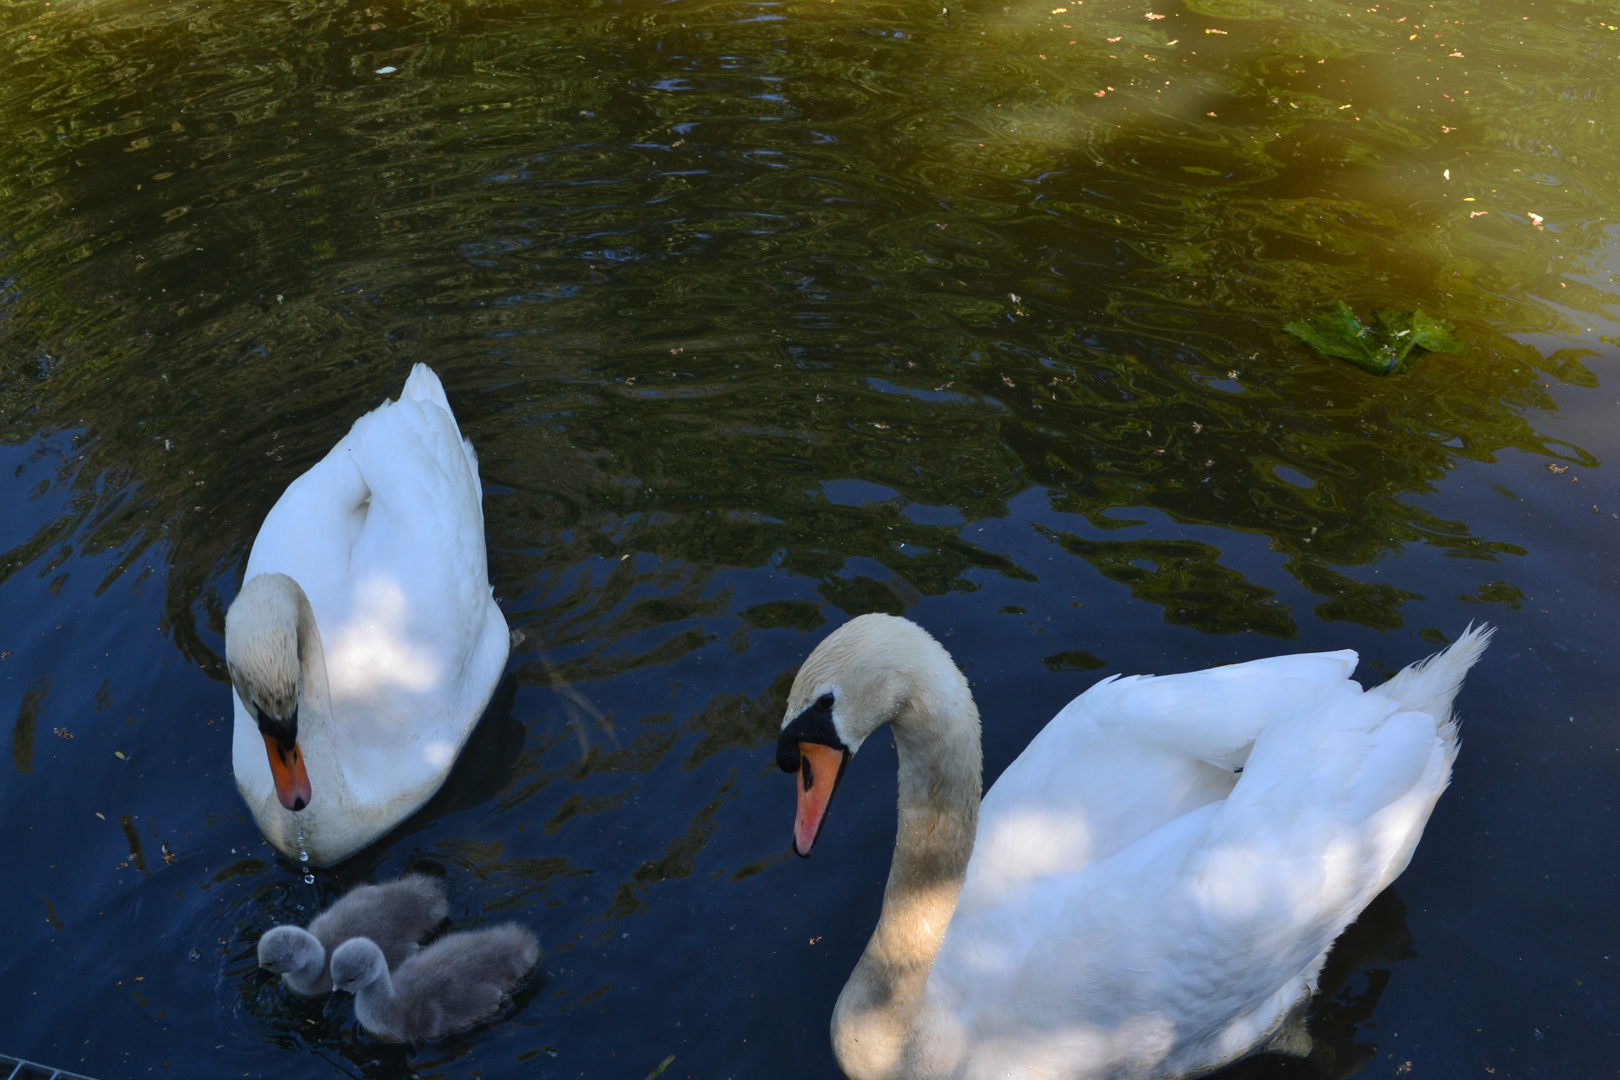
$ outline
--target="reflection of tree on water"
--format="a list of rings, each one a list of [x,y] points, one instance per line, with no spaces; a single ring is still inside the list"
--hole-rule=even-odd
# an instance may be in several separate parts
[[[501,496],[488,509],[502,595],[522,595],[606,549],[651,552],[667,564],[780,567],[810,576],[843,611],[894,607],[886,582],[845,568],[865,558],[924,595],[967,587],[967,569],[1028,573],[950,527],[919,525],[893,507],[830,506],[817,481],[858,475],[911,502],[992,518],[1031,485],[1096,524],[1122,505],[1264,537],[1330,619],[1398,627],[1401,591],[1368,587],[1343,572],[1411,542],[1490,560],[1512,551],[1409,505],[1458,462],[1514,448],[1581,455],[1546,443],[1523,412],[1551,406],[1542,377],[1593,383],[1575,355],[1543,359],[1505,335],[1557,322],[1496,248],[1428,222],[1401,191],[1377,192],[1372,177],[1433,171],[1437,136],[1387,112],[1374,129],[1291,80],[1296,27],[1247,43],[1219,42],[1221,78],[1275,89],[1232,107],[1267,116],[1265,140],[1204,138],[1154,94],[1130,114],[1049,112],[1097,70],[1154,63],[1082,40],[1034,91],[1023,68],[983,62],[1052,28],[991,19],[986,33],[929,41],[969,77],[940,82],[921,115],[896,44],[863,34],[853,51],[808,49],[840,15],[779,28],[728,24],[724,52],[749,61],[715,71],[716,48],[674,16],[648,13],[630,42],[605,23],[582,33],[564,10],[511,24],[470,9],[418,4],[385,20],[317,8],[271,19],[185,19],[153,6],[52,13],[51,49],[24,43],[0,111],[0,218],[13,236],[0,251],[0,430],[10,439],[75,429],[58,471],[74,504],[0,567],[120,548],[114,577],[161,537],[170,563],[169,632],[211,672],[227,580],[274,496],[422,357],[440,368]],[[1267,329],[1325,295],[1416,295],[1460,322],[1476,353],[1381,382],[1298,353]],[[1207,551],[1170,549],[1130,587],[1173,621],[1218,633],[1245,627],[1286,637],[1295,622],[1284,607],[1234,621],[1213,604],[1164,601],[1184,577],[1252,608],[1256,587],[1235,570],[1215,582]],[[883,124],[848,95],[853,85],[886,87]],[[521,90],[457,59],[476,55],[523,75]],[[147,78],[103,62],[109,32]],[[1015,125],[962,141],[997,108]],[[1601,307],[1602,297],[1571,287],[1560,304]],[[805,49],[782,49],[781,34],[806,34]],[[705,122],[704,140],[669,134]],[[1562,251],[1595,242],[1569,230]],[[1490,124],[1532,123],[1505,109]]]
[[[1185,540],[1141,540],[1098,541],[1042,530],[1065,550],[1089,561],[1104,577],[1128,586],[1134,597],[1163,607],[1167,623],[1194,626],[1207,632],[1255,631],[1285,638],[1294,636],[1296,625],[1288,611],[1276,598],[1274,592],[1247,581],[1241,573],[1219,564],[1220,550],[1209,544]]]
[[[1309,1006],[1308,1028],[1315,1043],[1310,1057],[1302,1060],[1263,1054],[1247,1059],[1215,1075],[1223,1080],[1342,1080],[1358,1072],[1377,1052],[1377,1044],[1359,1040],[1358,1026],[1370,1018],[1390,977],[1388,967],[1414,955],[1404,906],[1392,885],[1377,897],[1335,942],[1319,978],[1318,993]]]
[[[620,884],[606,913],[608,919],[620,919],[633,914],[645,905],[639,894],[654,884],[687,878],[695,871],[698,857],[714,835],[716,826],[715,816],[725,803],[736,796],[735,769],[717,791],[715,799],[703,806],[691,820],[683,833],[670,841],[662,858],[648,861],[631,874],[630,879]]]

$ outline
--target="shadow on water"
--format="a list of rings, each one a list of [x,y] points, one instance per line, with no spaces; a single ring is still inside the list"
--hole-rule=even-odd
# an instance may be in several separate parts
[[[1210,1076],[1224,1080],[1342,1080],[1358,1073],[1377,1053],[1378,1047],[1361,1027],[1372,1015],[1391,976],[1390,967],[1415,955],[1411,949],[1411,935],[1406,922],[1406,909],[1393,886],[1378,895],[1335,942],[1318,980],[1318,992],[1308,1007],[1307,1027],[1315,1044],[1309,1057],[1301,1059],[1262,1053]]]
[[[512,783],[526,737],[524,725],[512,715],[518,683],[509,670],[500,683],[442,787],[421,809],[381,839],[329,870],[316,872],[318,877],[338,873],[344,888],[378,879],[378,868],[403,841],[417,833],[434,829],[443,818],[465,811],[475,810],[494,800]],[[442,866],[436,876],[443,877]]]

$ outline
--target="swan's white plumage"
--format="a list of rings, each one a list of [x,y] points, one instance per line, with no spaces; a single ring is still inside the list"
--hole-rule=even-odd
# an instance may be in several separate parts
[[[987,793],[963,891],[930,973],[912,1047],[920,1074],[976,1078],[1184,1077],[1216,1068],[1255,1050],[1314,992],[1316,976],[1336,935],[1404,869],[1450,773],[1458,743],[1449,703],[1491,634],[1470,630],[1452,649],[1368,692],[1352,681],[1353,651],[1282,657],[1181,675],[1110,680],[1093,688],[1061,711]]]
[[[845,625],[807,659],[790,693],[784,732],[810,703],[828,699],[838,739],[852,751],[881,724],[891,723],[899,750],[901,823],[879,926],[835,1007],[831,1035],[841,1068],[855,1080],[1172,1080],[1201,1075],[1269,1045],[1288,1043],[1334,939],[1404,869],[1449,778],[1458,743],[1451,702],[1492,633],[1470,628],[1454,646],[1367,692],[1350,678],[1358,658],[1350,651],[1280,657],[1179,675],[1106,679],[1070,703],[1042,730],[977,805],[978,718],[965,683],[938,642],[906,620],[868,614]]]
[[[325,683],[306,669],[300,699],[300,736],[314,791],[310,806],[296,816],[279,805],[257,725],[236,696],[233,762],[239,788],[267,837],[284,853],[296,853],[296,826],[303,824],[311,858],[322,865],[338,861],[377,838],[422,805],[442,784],[499,681],[509,647],[509,632],[488,584],[478,466],[471,443],[463,439],[439,380],[427,366],[417,364],[399,397],[364,415],[322,460],[291,483],[266,518],[249,555],[244,584],[263,574],[286,574],[303,589],[313,613],[325,659]]]
[[[1187,674],[1114,678],[1098,683],[1057,713],[984,797],[976,846],[961,904],[988,903],[1029,879],[1082,869],[1185,812],[1229,794],[1259,732],[1291,711],[1345,691],[1357,658],[1351,651],[1270,658]]]

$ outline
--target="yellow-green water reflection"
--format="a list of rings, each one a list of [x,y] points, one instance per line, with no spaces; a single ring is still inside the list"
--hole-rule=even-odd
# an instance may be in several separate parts
[[[1088,515],[1127,503],[1270,535],[1311,590],[1337,598],[1346,588],[1331,569],[1415,538],[1484,553],[1490,537],[1416,515],[1397,499],[1430,484],[1451,457],[1542,445],[1525,406],[1545,406],[1544,377],[1591,384],[1580,346],[1546,360],[1513,339],[1529,331],[1577,338],[1612,296],[1586,272],[1612,241],[1613,99],[1620,17],[1501,8],[1211,4],[1170,10],[1092,3],[933,11],[859,4],[595,6],[537,12],[516,5],[8,5],[4,138],[6,413],[14,438],[46,426],[82,427],[90,438],[86,475],[103,477],[86,543],[113,544],[168,524],[191,590],[236,549],[290,469],[313,458],[359,402],[386,393],[406,356],[425,357],[486,399],[470,423],[508,486],[549,489],[520,510],[555,524],[664,510],[652,547],[673,557],[720,551],[747,565],[787,541],[816,510],[814,479],[860,474],[917,500],[984,515],[1031,481]],[[1379,383],[1304,353],[1278,332],[1286,319],[1341,296],[1361,305],[1420,305],[1458,323],[1474,352],[1465,362],[1434,357],[1403,382]],[[875,554],[927,590],[948,587],[962,563],[935,553],[921,566]],[[1344,614],[1389,623],[1397,605],[1373,600]]]

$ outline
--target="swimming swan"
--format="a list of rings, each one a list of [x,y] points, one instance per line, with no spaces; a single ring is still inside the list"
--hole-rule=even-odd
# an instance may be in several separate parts
[[[834,1009],[831,1034],[837,1062],[851,1080],[893,1078],[1161,1080],[1201,1075],[1262,1049],[1309,1052],[1299,1018],[1334,938],[1405,868],[1448,777],[1458,748],[1451,701],[1493,632],[1470,627],[1454,646],[1369,691],[1349,679],[1358,659],[1353,651],[1284,656],[1179,675],[1105,679],[1071,702],[1041,731],[981,801],[980,719],[966,680],[939,642],[907,619],[867,614],[839,628],[815,649],[795,678],[777,748],[778,765],[798,775],[794,849],[808,856],[845,765],[873,731],[888,722],[899,759],[899,827],[879,923]]]
[[[453,934],[440,939],[401,964],[390,977],[382,950],[367,938],[355,938],[338,947],[331,959],[332,978],[337,988],[354,993],[356,1016],[365,1031],[382,1040],[417,1043],[435,1040],[486,1021],[498,1012],[504,997],[534,966],[541,952],[533,933],[515,922]]]
[[[250,552],[243,586],[226,617],[226,659],[234,693],[233,767],[239,790],[266,838],[289,858],[299,851],[299,829],[314,865],[333,865],[375,840],[419,808],[441,787],[499,681],[509,649],[509,632],[488,583],[478,467],[472,445],[462,439],[439,380],[426,365],[416,364],[399,399],[365,414],[323,459],[291,483],[268,514]]]
[[[352,938],[365,937],[377,943],[391,969],[420,950],[419,941],[445,918],[449,910],[443,884],[423,874],[408,874],[385,884],[360,886],[349,891],[310,922],[307,928],[279,924],[261,936],[257,948],[259,967],[280,975],[290,991],[302,996],[321,996],[333,990],[327,962],[335,948]]]

